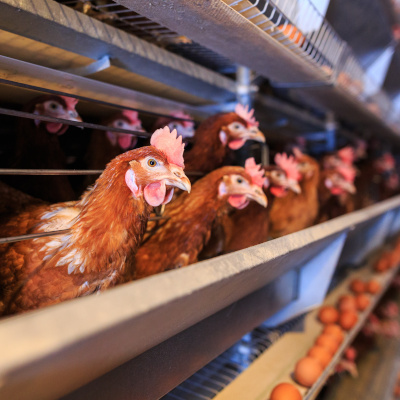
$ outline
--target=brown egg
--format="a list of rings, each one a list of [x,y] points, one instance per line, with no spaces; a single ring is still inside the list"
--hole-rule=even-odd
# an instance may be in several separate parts
[[[281,383],[274,387],[272,391],[270,396],[270,400],[301,400],[302,396],[299,391],[293,384],[287,383]]]
[[[370,299],[369,298],[366,294],[362,293],[363,294],[358,294],[356,297],[356,301],[358,310],[363,311],[368,307],[370,303]]]
[[[334,323],[338,320],[339,316],[339,313],[335,307],[331,306],[322,306],[318,314],[319,319],[323,324],[327,324]]]
[[[307,355],[310,357],[317,359],[321,364],[322,368],[326,368],[332,358],[332,356],[330,352],[324,347],[319,345],[315,345],[308,351]]]
[[[340,326],[345,330],[349,330],[357,323],[358,319],[358,315],[353,311],[344,311],[344,312],[340,314],[339,321]]]
[[[321,346],[325,348],[333,355],[339,347],[339,343],[337,339],[334,335],[326,333],[323,333],[316,339],[315,344]]]
[[[319,361],[314,358],[310,357],[304,357],[298,361],[295,367],[294,373],[294,377],[297,382],[301,385],[306,387],[310,387],[316,382],[318,378],[322,373],[323,369]]]
[[[330,334],[336,338],[339,343],[340,343],[343,341],[344,337],[344,333],[342,329],[339,325],[335,324],[329,324],[325,326],[323,330],[323,333]]]
[[[374,294],[378,293],[381,289],[381,284],[377,281],[372,279],[368,283],[367,281],[366,287],[369,293]]]
[[[285,25],[280,25],[279,24],[278,29],[293,42],[302,46],[305,40],[305,38],[297,28],[290,24]]]
[[[351,283],[350,285],[350,289],[355,293],[357,294],[362,293],[365,291],[365,284],[362,280],[358,279],[354,279]]]
[[[357,305],[355,297],[352,295],[344,295],[339,298],[338,307],[339,311],[343,312],[344,311],[353,311],[357,310]]]

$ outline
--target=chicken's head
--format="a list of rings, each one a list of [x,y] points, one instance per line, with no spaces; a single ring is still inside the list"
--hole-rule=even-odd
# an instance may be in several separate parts
[[[194,127],[194,123],[191,119],[190,115],[187,114],[181,111],[176,111],[171,113],[171,117],[162,117],[158,118],[155,124],[155,128],[160,128],[166,126],[170,127],[171,132],[174,128],[177,132],[178,136],[182,136],[184,142],[193,137],[194,137],[195,131]]]
[[[297,168],[297,163],[292,155],[288,157],[286,153],[278,154],[275,157],[276,166],[269,166],[265,174],[268,180],[270,192],[276,197],[283,197],[287,195],[290,190],[298,194],[302,192],[299,183],[301,176]]]
[[[377,172],[382,174],[383,173],[394,170],[396,166],[396,162],[392,154],[388,152],[385,152],[381,157],[377,158],[374,162],[374,168]]]
[[[115,114],[109,119],[105,123],[106,126],[128,130],[137,131],[143,131],[141,121],[138,116],[138,112],[130,110],[124,110],[123,112]],[[113,132],[114,131],[106,131],[106,135],[110,143],[114,146],[119,146],[122,151],[126,151],[135,147],[137,143],[138,138],[133,134]]]
[[[297,163],[297,168],[301,175],[301,180],[308,180],[313,178],[317,178],[319,171],[319,165],[317,161],[313,158],[301,152],[298,148],[294,148],[293,151],[295,159]]]
[[[33,105],[34,103],[33,113],[38,115],[80,122],[82,121],[75,108],[78,100],[74,98],[65,96],[49,95],[41,96],[34,100]],[[61,135],[68,129],[68,125],[57,122],[48,122],[39,120],[35,120],[36,127],[43,123],[47,132],[52,134]]]
[[[150,205],[155,207],[169,202],[172,198],[175,187],[190,192],[191,188],[190,182],[184,172],[182,138],[178,137],[175,130],[171,132],[168,127],[155,131],[151,138],[151,146],[144,147],[133,151],[135,152],[135,159],[129,161],[129,165],[125,175],[125,182],[135,198],[139,198],[143,196],[145,201]],[[129,154],[129,152],[123,154]]]
[[[247,140],[252,140],[265,143],[265,137],[258,128],[258,123],[253,116],[254,110],[248,111],[248,106],[244,107],[239,104],[235,107],[235,112],[226,114],[221,119],[222,123],[219,134],[220,139],[223,144],[228,146],[231,150],[236,150],[242,147]]]
[[[356,194],[356,189],[354,185],[355,174],[355,170],[349,166],[342,166],[334,169],[326,171],[326,176],[324,182],[325,186],[328,188],[332,195],[336,195],[337,196],[345,193]]]
[[[218,197],[226,199],[231,206],[238,209],[242,209],[246,207],[252,199],[264,207],[267,207],[267,198],[262,189],[265,181],[264,170],[255,164],[254,158],[250,158],[246,162],[245,168],[235,167],[223,167],[222,169],[230,172],[224,175],[218,187]]]
[[[334,153],[326,155],[323,159],[323,165],[324,169],[336,168],[342,165],[352,165],[356,157],[355,152],[353,148],[348,146],[339,150]]]

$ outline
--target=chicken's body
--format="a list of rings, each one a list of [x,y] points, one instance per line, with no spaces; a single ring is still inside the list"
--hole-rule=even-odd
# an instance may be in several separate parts
[[[69,229],[69,233],[9,244],[1,246],[0,261],[1,300],[3,304],[3,313],[7,314],[30,310],[99,291],[131,279],[134,275],[135,253],[144,233],[147,219],[154,205],[170,200],[172,193],[164,185],[179,185],[182,189],[190,187],[188,179],[182,172],[182,168],[169,164],[164,153],[156,148],[150,146],[124,153],[111,161],[92,189],[85,193],[81,201],[33,207],[4,225],[0,234],[13,235]],[[154,160],[161,165],[153,172],[152,166],[146,167],[148,160]]]
[[[299,165],[303,164],[307,164],[308,171],[302,174],[303,176],[300,182],[301,193],[290,192],[287,196],[275,200],[270,210],[270,237],[275,238],[280,237],[306,228],[312,226],[319,212],[318,190],[319,178],[319,165],[316,160],[306,155],[295,155]]]
[[[333,218],[335,218],[347,213],[351,212],[355,210],[354,195],[350,193],[345,192],[337,195],[332,194],[332,193],[326,186],[324,182],[327,176],[329,176],[330,171],[323,171],[321,174],[321,179],[318,190],[319,194],[319,199],[320,205],[319,210],[319,214],[317,218],[316,223],[321,223]]]
[[[229,166],[215,170],[196,182],[193,186],[190,197],[184,193],[173,203],[167,209],[164,215],[168,218],[157,231],[142,244],[138,251],[136,258],[136,278],[141,278],[164,271],[186,266],[197,261],[199,254],[210,239],[212,229],[216,229],[222,218],[232,207],[227,200],[227,195],[221,195],[220,186],[227,176],[240,176],[250,181],[250,177],[242,167],[235,167]]]

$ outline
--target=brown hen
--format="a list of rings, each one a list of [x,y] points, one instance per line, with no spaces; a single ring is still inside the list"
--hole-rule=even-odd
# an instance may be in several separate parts
[[[242,147],[247,140],[254,140],[260,142],[265,142],[265,137],[258,129],[258,124],[253,116],[253,110],[249,112],[242,106],[238,105],[235,112],[217,114],[203,121],[196,130],[192,149],[185,154],[185,163],[187,171],[197,171],[207,173],[222,166],[232,150],[236,150]]]
[[[220,223],[222,216],[228,212],[233,207],[239,209],[245,208],[251,199],[266,207],[267,199],[260,186],[253,177],[243,167],[225,166],[212,172],[196,182],[193,186],[190,196],[184,193],[166,209],[165,216],[168,218],[160,228],[141,245],[136,256],[136,278],[141,278],[164,271],[186,266],[197,261],[199,254],[210,238],[211,232]]]
[[[278,199],[280,201],[275,201],[270,210],[270,237],[275,238],[280,237],[306,228],[312,226],[318,214],[319,210],[318,192],[319,176],[320,169],[319,164],[315,159],[305,154],[301,153],[298,149],[294,149],[294,154],[298,165],[298,169],[301,175],[300,185],[301,189],[301,194],[291,192],[285,197]]]
[[[2,226],[1,235],[15,235],[69,229],[68,233],[10,244],[1,246],[0,255],[0,291],[4,314],[20,312],[58,303],[62,301],[104,290],[121,282],[129,280],[134,275],[135,261],[134,256],[143,236],[147,219],[153,207],[171,200],[174,186],[184,190],[190,190],[190,183],[183,171],[183,147],[181,139],[176,140],[176,132],[170,133],[167,128],[155,132],[151,139],[152,146],[129,151],[111,161],[92,189],[85,193],[80,202],[61,203],[49,206],[34,206]]]

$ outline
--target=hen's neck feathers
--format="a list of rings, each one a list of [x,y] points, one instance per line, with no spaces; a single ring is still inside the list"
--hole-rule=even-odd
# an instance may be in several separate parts
[[[228,147],[221,142],[219,135],[222,127],[226,126],[235,121],[238,121],[245,125],[246,125],[245,121],[240,118],[236,113],[230,112],[232,113],[220,113],[209,118],[202,122],[196,130],[195,137],[195,142],[192,148],[185,156],[185,169],[189,171],[198,171],[209,172],[223,165],[224,160],[228,152],[230,151]]]
[[[70,266],[69,273],[78,272],[88,272],[112,270],[119,270],[122,275],[131,273],[134,266],[134,255],[144,233],[147,220],[152,208],[142,197],[137,199],[133,197],[132,193],[126,185],[124,176],[127,168],[122,165],[125,161],[122,155],[113,160],[96,182],[94,188],[83,195],[81,200],[76,206],[82,209],[71,227],[71,231],[66,237],[52,261],[57,265],[68,264],[70,257],[75,255],[75,250],[80,254],[76,257],[82,261]]]
[[[166,215],[169,219],[164,225],[139,248],[136,258],[136,277],[140,278],[160,272],[188,265],[197,261],[197,256],[209,240],[214,222],[231,208],[228,204],[226,197],[218,198],[218,187],[224,175],[236,173],[243,175],[243,168],[230,166],[221,168],[212,172],[195,183],[190,194],[184,193],[167,208]],[[245,177],[250,180],[250,176]]]

